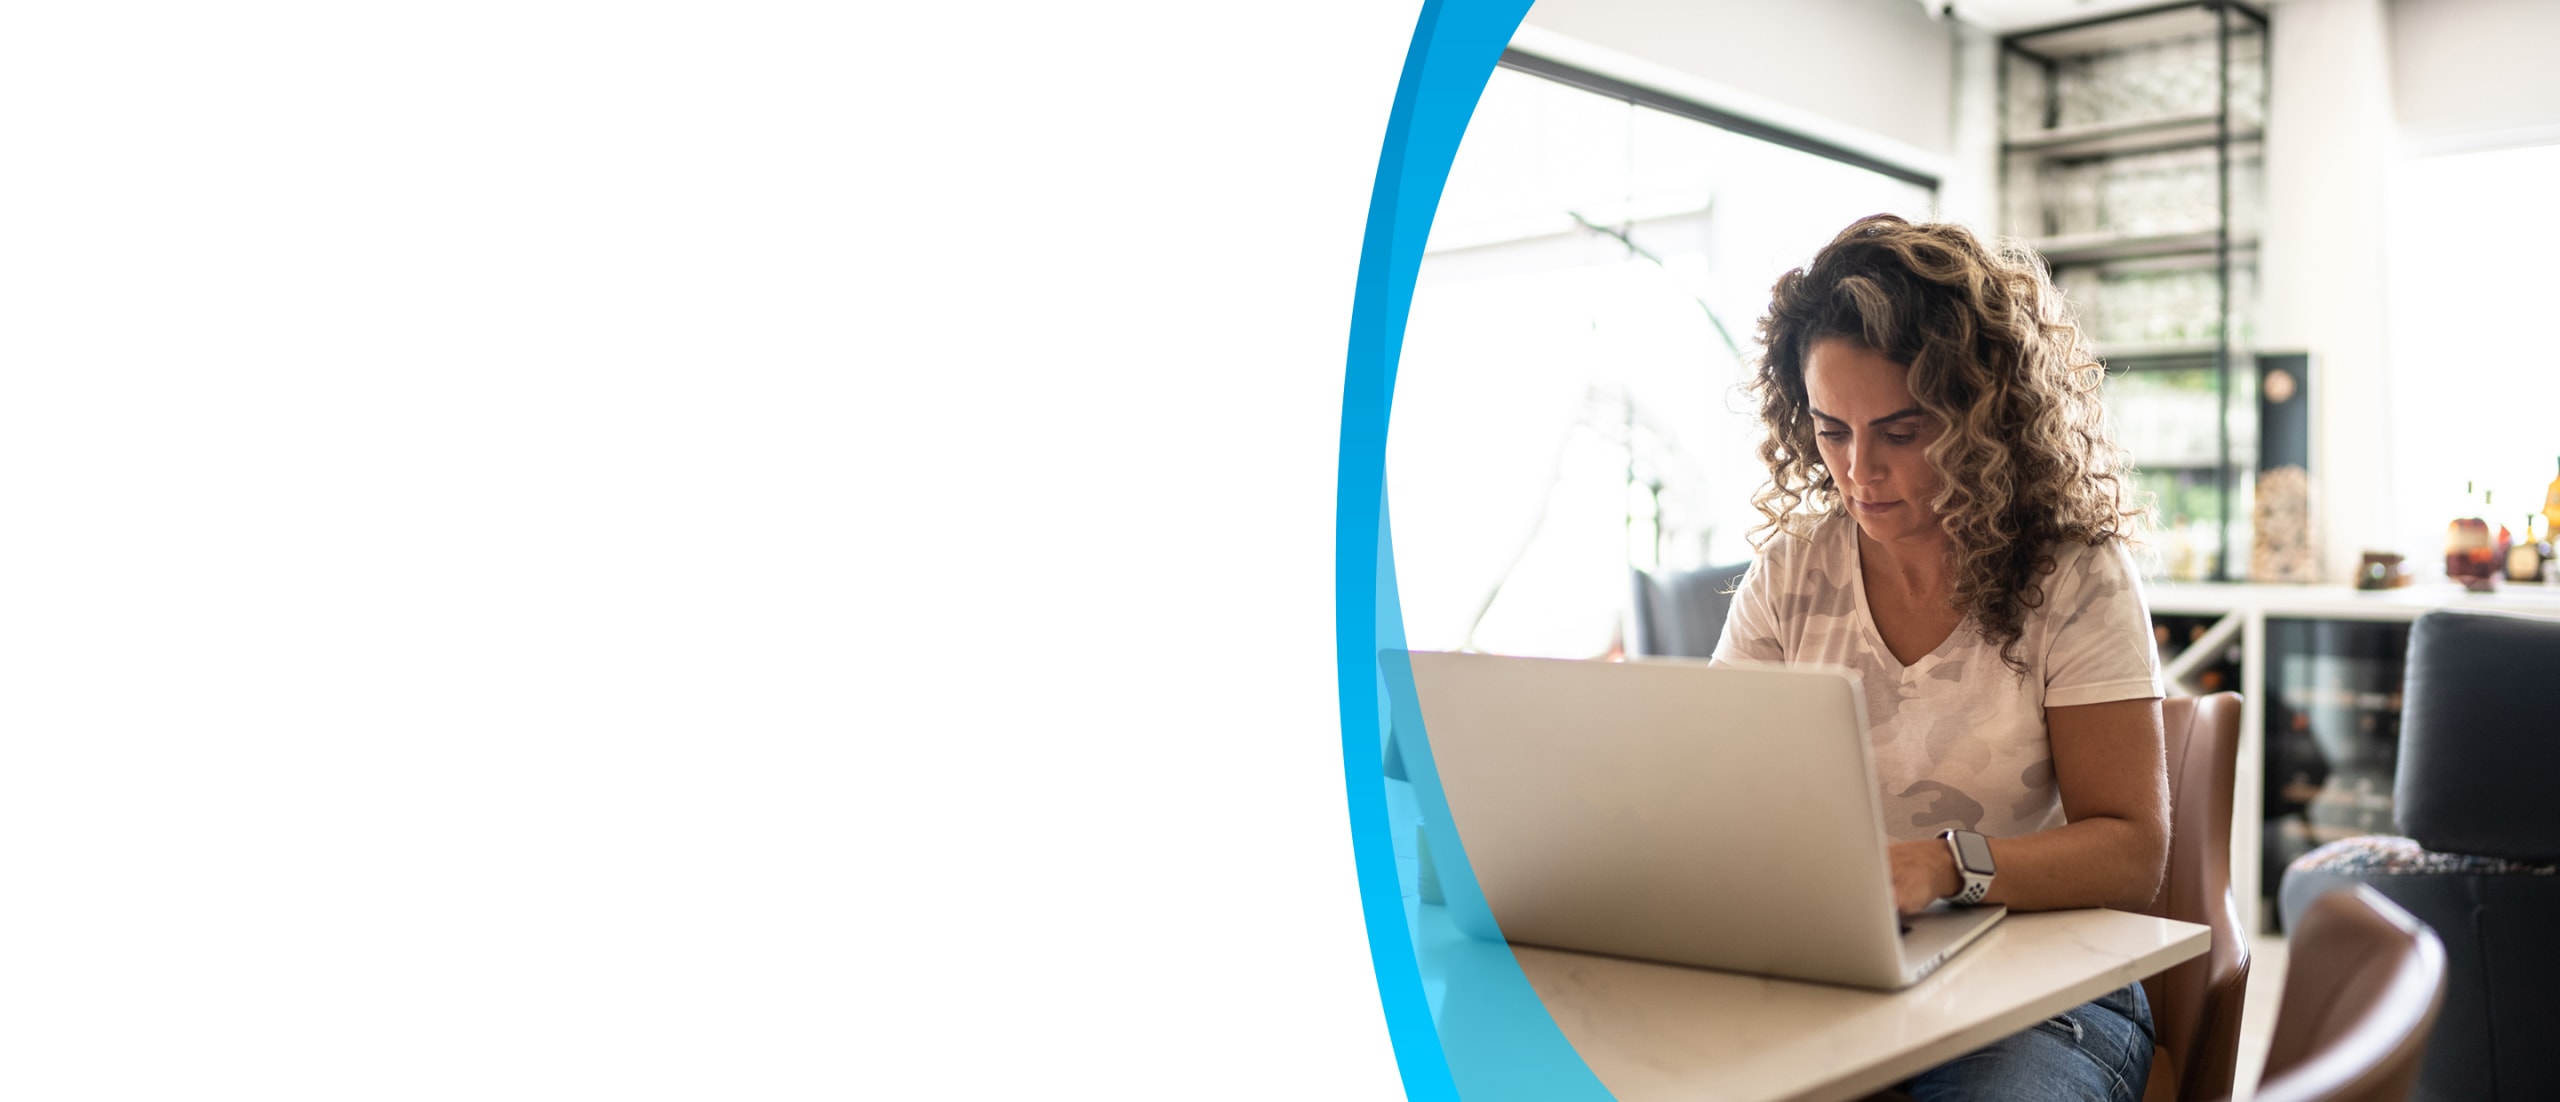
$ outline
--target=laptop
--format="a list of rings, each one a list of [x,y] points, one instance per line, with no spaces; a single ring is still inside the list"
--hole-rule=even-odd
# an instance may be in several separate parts
[[[1854,672],[1832,668],[1712,667],[1703,660],[1657,659],[1622,663],[1389,650],[1381,655],[1399,739],[1424,812],[1426,837],[1456,924],[1475,938],[1884,990],[1915,984],[1998,921],[2004,908],[1935,906],[1916,916],[1897,916],[1888,880],[1887,850],[1868,748],[1863,694]]]

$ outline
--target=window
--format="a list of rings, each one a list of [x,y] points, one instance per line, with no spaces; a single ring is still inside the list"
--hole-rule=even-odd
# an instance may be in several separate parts
[[[1464,139],[1432,230],[1404,342],[1388,444],[1389,497],[1407,639],[1416,648],[1588,657],[1609,651],[1630,592],[1630,568],[1677,570],[1747,559],[1746,533],[1759,521],[1749,498],[1764,477],[1756,417],[1740,387],[1770,285],[1858,217],[1880,212],[1930,218],[1935,192],[1907,180],[1508,68],[1496,71]]]
[[[2462,491],[2467,481],[2495,494],[2484,519],[2519,531],[2528,512],[2540,512],[2560,451],[2560,431],[2552,427],[2560,404],[2560,359],[2544,319],[2560,296],[2560,275],[2549,259],[2560,252],[2560,226],[2549,218],[2550,196],[2560,193],[2560,146],[2539,146],[2405,161],[2391,193],[2388,415],[2392,550],[2404,552],[2419,571],[2438,570],[2447,521],[2470,513]],[[2374,508],[2370,491],[2332,485],[2325,496],[2334,509]]]

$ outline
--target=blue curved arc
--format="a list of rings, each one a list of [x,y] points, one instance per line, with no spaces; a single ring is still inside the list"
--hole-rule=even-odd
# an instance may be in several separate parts
[[[1385,444],[1398,357],[1429,228],[1468,120],[1504,47],[1530,7],[1530,0],[1426,0],[1402,71],[1373,190],[1355,295],[1345,387],[1338,474],[1336,570],[1337,672],[1355,865],[1381,998],[1407,1096],[1416,1099],[1604,1099],[1609,1096],[1557,1030],[1504,944],[1471,941],[1407,909],[1399,881],[1381,763],[1386,702],[1381,689],[1402,663],[1380,664],[1381,651],[1403,649],[1385,497]],[[1444,812],[1417,715],[1406,719],[1418,744],[1405,759],[1423,802]],[[1455,835],[1434,833],[1450,842],[1439,872],[1455,898],[1476,897]],[[1447,991],[1437,1018],[1425,988],[1425,957]]]

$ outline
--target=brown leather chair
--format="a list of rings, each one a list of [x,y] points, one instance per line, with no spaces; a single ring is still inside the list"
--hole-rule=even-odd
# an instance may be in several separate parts
[[[2144,1102],[2195,1101],[2226,1097],[2232,1090],[2250,955],[2230,883],[2230,837],[2242,700],[2237,693],[2224,692],[2202,697],[2171,697],[2162,703],[2171,803],[2171,842],[2164,884],[2146,914],[2209,926],[2213,942],[2208,953],[2143,981],[2154,1017],[2157,1044]]]
[[[2168,697],[2162,707],[2170,797],[2171,843],[2163,886],[2146,914],[2209,926],[2213,942],[2207,953],[2143,981],[2154,1019],[2155,1052],[2143,1102],[2201,1102],[2228,1097],[2233,1087],[2241,1019],[2250,957],[2230,883],[2230,838],[2242,701],[2238,693],[2224,692],[2202,697]],[[1870,1097],[1866,1102],[1907,1102],[1909,1095],[1893,1090]]]
[[[2446,962],[2443,945],[2429,928],[2374,890],[2360,885],[2331,892],[2314,901],[2291,932],[2289,965],[2265,1069],[2254,1099],[2263,1102],[2402,1102],[2411,1097],[2429,1034],[2445,998]]]

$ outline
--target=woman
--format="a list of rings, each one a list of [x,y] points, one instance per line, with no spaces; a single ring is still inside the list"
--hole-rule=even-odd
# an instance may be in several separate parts
[[[1765,352],[1752,388],[1760,403],[1770,480],[1757,495],[1759,557],[1740,585],[1715,660],[1845,666],[1862,674],[1897,904],[1907,914],[1942,899],[2003,904],[2014,910],[2147,906],[2160,884],[2167,854],[2167,797],[2158,664],[2127,538],[2142,514],[2128,503],[2124,460],[2104,428],[2099,367],[2034,259],[1992,252],[1965,229],[1877,215],[1850,225],[1806,266],[1780,277],[1760,332]],[[1922,1075],[1902,1088],[1917,1098],[2139,1099],[2153,1048],[2149,1010],[2137,984]]]

